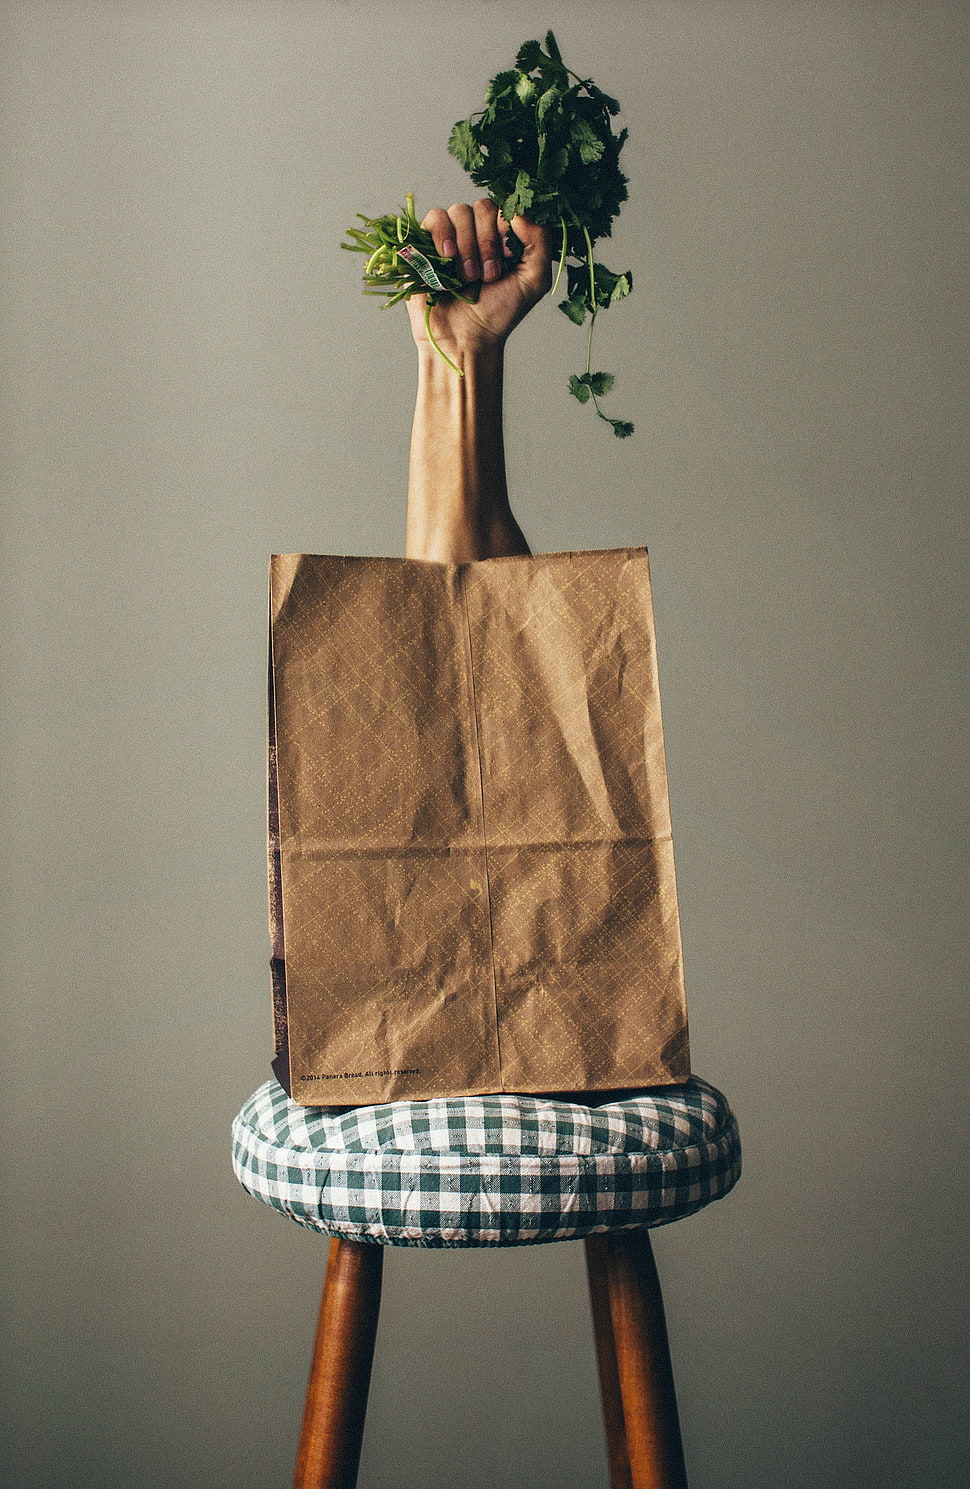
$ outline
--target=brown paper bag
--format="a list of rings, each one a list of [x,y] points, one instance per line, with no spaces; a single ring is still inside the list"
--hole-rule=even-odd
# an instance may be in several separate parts
[[[631,549],[491,559],[457,566],[406,560],[293,555],[273,557],[271,568],[270,741],[270,878],[278,1073],[299,1103],[338,1105],[498,1091],[601,1090],[685,1081],[689,1073],[685,999],[647,553]]]

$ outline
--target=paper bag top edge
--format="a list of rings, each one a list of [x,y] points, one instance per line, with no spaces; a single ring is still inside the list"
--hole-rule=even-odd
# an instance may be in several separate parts
[[[360,563],[432,565],[439,568],[455,570],[475,567],[479,565],[517,564],[590,557],[627,556],[646,557],[649,551],[645,545],[629,545],[606,549],[574,549],[512,555],[506,555],[454,563],[450,563],[397,556],[314,553],[271,554],[270,564],[275,584],[288,592],[302,560],[322,560]]]

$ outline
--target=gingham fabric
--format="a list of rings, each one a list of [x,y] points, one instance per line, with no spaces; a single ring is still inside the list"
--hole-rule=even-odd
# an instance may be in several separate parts
[[[722,1093],[696,1077],[681,1086],[662,1088],[594,1107],[540,1097],[507,1094],[401,1102],[350,1109],[306,1108],[291,1101],[276,1080],[267,1081],[244,1106],[233,1125],[233,1164],[240,1183],[250,1193],[307,1228],[329,1235],[382,1244],[428,1247],[493,1246],[559,1241],[609,1230],[656,1226],[690,1215],[728,1192],[740,1176],[741,1158],[737,1124]]]

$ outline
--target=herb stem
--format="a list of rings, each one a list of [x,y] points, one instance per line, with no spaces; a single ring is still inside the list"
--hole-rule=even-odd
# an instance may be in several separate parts
[[[432,306],[430,296],[425,308],[424,320],[426,333],[430,343],[436,352],[459,377],[463,377],[464,373],[443,351],[435,338],[431,329],[430,316]]]
[[[588,230],[584,225],[583,230],[587,247],[587,258],[590,280],[590,296],[591,314],[587,342],[586,373],[588,379],[591,373],[591,352],[594,327],[599,307],[597,306],[592,244]],[[590,385],[590,392],[596,413],[599,417],[607,422],[611,422],[601,411],[596,393]]]
[[[592,242],[588,228],[584,224],[583,231],[587,249],[587,261],[590,285],[590,307],[594,317],[597,309],[595,279]]]
[[[593,330],[598,308],[594,303],[587,337],[586,378],[590,379],[591,369],[591,353]],[[596,413],[599,417],[607,422],[612,422],[601,411],[596,393],[590,382],[589,389]]]
[[[567,225],[564,217],[561,217],[562,235],[561,251],[558,265],[551,293],[555,294],[559,284],[567,256]]]
[[[588,379],[593,365],[593,328],[596,324],[596,315],[600,307],[596,303],[596,279],[593,273],[593,245],[590,241],[589,231],[585,227],[583,231],[586,236],[586,245],[589,256],[590,274],[590,297],[593,303],[593,313],[590,317],[590,328],[586,340],[586,374]],[[597,416],[606,424],[612,424],[612,419],[605,415],[600,407],[593,384],[589,383],[590,393]]]

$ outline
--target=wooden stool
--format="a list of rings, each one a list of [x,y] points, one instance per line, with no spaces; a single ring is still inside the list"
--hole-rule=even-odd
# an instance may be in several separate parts
[[[722,1094],[696,1078],[678,1088],[661,1088],[591,1107],[536,1097],[500,1095],[396,1103],[353,1110],[299,1107],[271,1080],[252,1097],[233,1124],[235,1173],[248,1191],[304,1226],[332,1236],[293,1489],[355,1489],[380,1306],[384,1245],[451,1246],[509,1245],[576,1238],[584,1239],[612,1489],[686,1489],[686,1477],[662,1298],[647,1227],[679,1219],[728,1193],[740,1174],[740,1143],[736,1122]]]
[[[648,1230],[587,1236],[585,1247],[612,1489],[686,1489],[687,1483],[661,1292]],[[334,1238],[331,1245],[307,1394],[293,1489],[355,1489],[380,1305],[384,1252],[380,1245]]]

